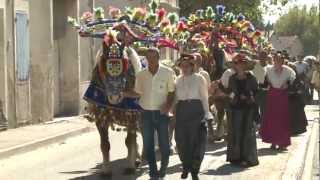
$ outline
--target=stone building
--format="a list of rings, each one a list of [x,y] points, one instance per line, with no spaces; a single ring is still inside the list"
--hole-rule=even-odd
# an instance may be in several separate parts
[[[9,129],[23,125],[38,123],[52,120],[55,116],[71,116],[83,113],[85,103],[81,98],[89,82],[96,52],[102,42],[98,40],[79,38],[76,32],[67,23],[67,16],[78,17],[85,11],[91,11],[93,7],[102,7],[115,6],[124,9],[125,6],[139,6],[146,5],[151,1],[147,0],[92,0],[15,0],[14,5],[14,20],[10,19],[10,0],[0,0],[0,100],[3,105],[3,112],[9,124]],[[172,12],[178,12],[178,0],[158,0],[161,6]],[[162,59],[168,59],[175,58],[177,55],[171,51],[167,50],[161,50]]]
[[[292,57],[296,57],[300,55],[303,55],[303,46],[298,36],[278,36],[274,34],[270,39],[271,42],[274,48],[278,50],[287,50],[287,51]]]

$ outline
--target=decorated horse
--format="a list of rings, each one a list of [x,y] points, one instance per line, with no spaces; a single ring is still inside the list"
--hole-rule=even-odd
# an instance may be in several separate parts
[[[91,83],[84,95],[84,99],[88,102],[87,111],[88,112],[87,119],[95,122],[100,135],[101,145],[101,149],[103,157],[102,173],[109,175],[111,174],[111,168],[109,165],[110,157],[109,128],[115,129],[115,125],[121,125],[127,132],[127,136],[125,141],[128,151],[127,161],[129,162],[126,171],[128,173],[133,173],[136,167],[141,161],[141,157],[138,151],[137,134],[141,126],[141,118],[140,107],[138,104],[138,99],[122,97],[122,92],[133,89],[135,78],[135,74],[139,72],[143,67],[139,57],[135,50],[130,47],[126,47],[121,43],[117,41],[115,36],[110,34],[105,35],[110,37],[108,39],[106,36],[102,46],[102,50],[98,52],[97,57],[96,65],[93,71]]]
[[[141,156],[138,150],[137,134],[141,129],[141,108],[138,103],[138,98],[123,98],[123,92],[132,91],[135,83],[135,75],[147,65],[141,60],[136,51],[141,52],[142,47],[154,46],[161,47],[177,48],[176,43],[164,35],[164,26],[168,23],[174,23],[172,19],[178,16],[175,14],[166,14],[165,9],[159,9],[155,2],[151,2],[149,6],[149,11],[145,8],[140,7],[127,9],[123,13],[119,8],[110,7],[109,12],[111,19],[104,18],[104,8],[95,8],[94,13],[88,12],[84,12],[79,22],[75,18],[68,17],[68,21],[78,32],[81,37],[98,38],[103,40],[102,46],[96,57],[96,64],[93,70],[91,82],[85,93],[83,98],[88,104],[86,108],[87,114],[84,116],[91,122],[95,122],[100,136],[100,141],[103,158],[101,173],[107,175],[111,175],[112,171],[110,165],[110,151],[111,145],[109,139],[109,129],[115,130],[123,130],[127,131],[127,136],[125,141],[128,151],[127,159],[128,163],[124,173],[134,173],[141,160]]]

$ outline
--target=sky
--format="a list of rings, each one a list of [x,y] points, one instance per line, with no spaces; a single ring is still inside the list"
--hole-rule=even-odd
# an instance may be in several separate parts
[[[285,7],[283,11],[284,12],[280,12],[278,11],[279,13],[283,13],[287,12],[289,8],[295,6],[295,5],[302,6],[307,5],[308,9],[309,8],[314,5],[319,7],[320,0],[292,0],[293,2],[288,3]],[[275,14],[277,15],[264,15],[264,19],[265,23],[269,22],[271,23],[275,23],[279,17],[279,15]],[[276,9],[276,7],[273,8]]]

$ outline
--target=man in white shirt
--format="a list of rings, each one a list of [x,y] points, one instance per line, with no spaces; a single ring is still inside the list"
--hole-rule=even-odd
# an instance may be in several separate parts
[[[260,59],[255,61],[254,69],[252,71],[253,75],[255,76],[259,84],[264,84],[266,73],[267,64],[266,63],[266,59],[264,58],[258,58]]]
[[[269,59],[267,52],[263,51],[261,52],[260,52],[257,59],[259,59],[255,61],[254,69],[252,71],[253,74],[256,78],[258,82],[259,86],[259,87],[256,99],[258,106],[259,113],[261,118],[257,119],[259,124],[260,123],[265,109],[266,99],[267,94],[267,90],[265,86],[265,80],[266,76],[267,68],[270,67],[267,63],[268,57]]]
[[[236,73],[236,72],[232,67],[228,69],[222,74],[222,75],[220,80],[222,85],[223,85],[224,88],[228,88],[229,80],[232,75]]]
[[[200,53],[195,53],[193,54],[195,62],[194,69],[195,72],[198,73],[204,77],[207,83],[208,88],[211,82],[209,73],[202,68],[202,57]]]
[[[311,78],[311,83],[316,91],[318,92],[318,100],[320,100],[320,62],[316,62],[315,65],[315,69],[313,73],[312,80]]]
[[[307,71],[308,71],[308,67],[309,67],[308,63],[304,62],[302,58],[299,58],[298,61],[294,62],[294,64],[296,68],[297,74],[298,76],[302,75],[306,75]]]
[[[170,149],[169,144],[169,136],[168,132],[169,120],[168,114],[173,103],[174,97],[175,85],[174,81],[175,77],[174,72],[170,69],[164,66],[159,63],[160,56],[158,48],[149,48],[147,51],[146,56],[148,63],[148,69],[143,70],[136,75],[135,92],[127,92],[123,94],[126,96],[139,96],[140,98],[139,104],[143,109],[143,141],[145,154],[149,165],[149,174],[152,179],[164,178],[166,174],[166,170],[169,162]],[[154,136],[157,130],[158,139],[161,155],[161,167],[159,171],[158,170],[156,162]]]

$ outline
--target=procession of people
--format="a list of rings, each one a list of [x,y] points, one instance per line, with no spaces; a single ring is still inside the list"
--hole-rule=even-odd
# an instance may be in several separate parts
[[[181,179],[187,179],[189,172],[194,180],[199,179],[198,174],[206,150],[208,121],[213,118],[219,121],[209,105],[209,97],[218,88],[223,88],[222,92],[229,100],[225,110],[227,112],[221,121],[227,121],[226,136],[220,136],[221,126],[217,123],[215,136],[223,137],[227,143],[227,149],[226,160],[235,166],[246,167],[255,166],[259,164],[257,148],[257,136],[260,136],[263,142],[271,144],[270,149],[276,151],[286,151],[290,143],[290,137],[306,132],[307,121],[304,108],[307,103],[305,81],[299,78],[304,74],[297,75],[297,65],[292,62],[285,66],[286,57],[279,51],[273,53],[264,51],[252,57],[242,50],[234,55],[229,63],[230,69],[223,71],[220,82],[213,81],[208,85],[208,73],[201,66],[201,53],[182,54],[175,64],[180,71],[178,77],[171,68],[161,66],[159,50],[151,47],[147,52],[148,68],[137,75],[135,92],[140,98],[140,103],[144,110],[143,121],[143,139],[146,156],[149,166],[151,179],[156,179],[160,177],[165,177],[169,159],[168,122],[168,114],[171,110],[176,120],[174,133],[178,154],[182,164]],[[161,155],[161,167],[158,171],[156,164],[154,136],[157,131]],[[314,66],[320,66],[316,60]],[[319,83],[315,79],[311,84]],[[315,71],[314,78],[319,75]]]
[[[105,124],[118,124],[131,128],[128,132],[132,131],[136,140],[136,132],[141,130],[143,142],[143,157],[149,166],[149,175],[152,180],[162,179],[166,177],[169,162],[171,141],[173,133],[176,146],[176,151],[181,162],[181,179],[187,179],[190,173],[193,180],[198,180],[202,162],[205,157],[207,142],[213,143],[224,140],[227,146],[226,159],[232,166],[246,168],[259,165],[259,158],[257,141],[259,137],[262,142],[270,144],[270,150],[280,152],[288,151],[292,137],[306,132],[308,123],[304,109],[307,104],[312,103],[313,88],[319,91],[319,61],[312,57],[291,57],[287,51],[274,49],[262,32],[254,28],[254,25],[241,14],[235,15],[226,13],[223,5],[217,5],[215,14],[212,7],[197,12],[188,18],[179,18],[177,14],[168,14],[167,21],[163,20],[166,13],[165,9],[158,9],[157,3],[151,2],[149,12],[136,7],[135,11],[122,13],[120,9],[111,8],[112,21],[98,16],[92,23],[90,19],[79,26],[74,18],[69,20],[79,31],[80,36],[88,37],[98,37],[104,39],[101,57],[105,61],[100,61],[97,71],[101,86],[99,90],[94,83],[90,84],[85,96],[89,103],[94,103],[98,109],[91,111],[92,119],[99,118],[99,122],[108,121],[107,116],[100,120],[101,114],[97,114],[102,106],[111,120]],[[178,50],[178,58],[168,60],[173,64],[169,66],[161,63],[162,47]],[[156,146],[159,147],[161,158],[160,168],[157,167]],[[134,157],[129,156],[138,154],[137,149],[128,155],[128,160],[133,164]],[[98,32],[96,25],[107,25],[104,31]],[[95,13],[100,14],[103,9],[97,9]],[[128,152],[130,143],[126,141]],[[133,142],[135,149],[138,142]],[[97,97],[98,91],[101,98]]]

